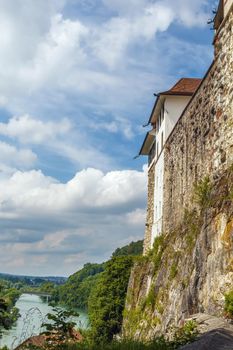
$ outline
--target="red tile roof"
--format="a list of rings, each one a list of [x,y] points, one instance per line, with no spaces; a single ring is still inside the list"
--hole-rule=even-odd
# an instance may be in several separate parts
[[[203,79],[191,78],[181,78],[170,90],[163,92],[162,92],[158,95],[193,95],[199,86],[202,80]]]

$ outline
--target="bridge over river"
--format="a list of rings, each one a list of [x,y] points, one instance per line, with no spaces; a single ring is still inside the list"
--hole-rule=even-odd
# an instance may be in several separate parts
[[[22,294],[36,295],[42,297],[46,298],[46,301],[48,304],[49,300],[50,298],[51,300],[52,294],[50,293],[44,292],[34,291],[28,290],[24,290]]]

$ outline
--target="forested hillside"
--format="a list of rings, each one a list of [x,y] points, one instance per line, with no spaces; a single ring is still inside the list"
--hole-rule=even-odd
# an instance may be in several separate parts
[[[96,285],[100,277],[101,273],[105,271],[106,264],[105,262],[100,264],[93,264],[89,263],[85,264],[83,268],[72,275],[68,279],[64,285],[50,289],[53,294],[53,303],[60,303],[68,306],[72,308],[77,308],[88,309],[88,301],[90,294],[92,290]],[[133,242],[121,248],[117,248],[112,254],[112,258],[127,256],[136,256],[142,254],[143,245],[143,241],[139,241]]]

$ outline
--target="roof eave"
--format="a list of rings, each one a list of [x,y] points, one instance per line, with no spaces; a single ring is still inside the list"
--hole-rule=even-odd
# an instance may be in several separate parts
[[[147,132],[147,133],[144,140],[141,148],[139,152],[139,157],[140,155],[145,156],[149,155],[149,152],[151,148],[150,145],[152,146],[153,143],[155,138],[154,136],[149,133],[151,132]],[[149,147],[145,147],[147,146],[147,142],[149,143]]]
[[[160,95],[169,96],[188,96],[188,97],[193,95],[195,93],[193,92],[175,92],[168,91],[160,93]]]

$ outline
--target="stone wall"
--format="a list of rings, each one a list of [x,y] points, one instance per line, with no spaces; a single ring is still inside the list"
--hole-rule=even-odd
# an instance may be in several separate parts
[[[175,227],[167,235],[158,237],[155,242],[155,248],[139,262],[133,268],[129,282],[126,307],[124,315],[123,332],[124,336],[144,340],[152,339],[159,334],[168,332],[170,327],[182,324],[185,318],[197,313],[205,313],[220,316],[224,315],[224,294],[232,290],[233,285],[233,168],[232,165],[228,170],[219,173],[211,188],[211,202],[207,208],[203,208],[199,211],[192,210],[186,213],[185,217],[180,225]]]
[[[152,163],[148,171],[148,189],[147,212],[146,225],[144,237],[144,246],[143,253],[145,254],[150,250],[151,246],[151,241],[152,229],[154,218],[154,198],[155,178],[155,165],[156,164]]]
[[[217,36],[218,47],[221,47],[215,60],[201,86],[175,127],[166,144],[165,151],[164,197],[164,206],[163,210],[164,224],[163,228],[166,233],[182,221],[184,210],[194,206],[193,199],[193,185],[208,175],[212,180],[222,171],[228,168],[233,162],[233,28],[233,14],[231,12],[225,24],[220,29]]]

